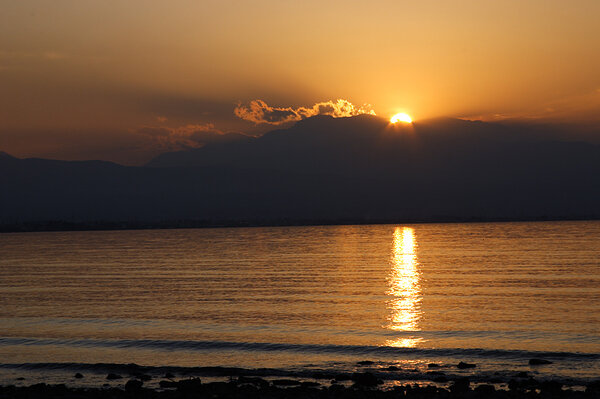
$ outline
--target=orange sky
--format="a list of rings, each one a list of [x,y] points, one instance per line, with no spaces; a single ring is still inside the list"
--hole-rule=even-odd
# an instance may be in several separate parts
[[[165,149],[143,132],[150,128],[183,134],[191,126],[200,126],[202,131],[258,134],[273,127],[242,119],[233,111],[238,104],[249,108],[251,100],[261,100],[270,107],[308,109],[317,103],[345,99],[358,107],[368,103],[377,114],[386,117],[398,112],[408,112],[415,120],[439,116],[476,117],[486,119],[519,118],[597,124],[600,120],[600,2],[596,0],[563,1],[545,0],[515,1],[293,1],[104,0],[25,0],[4,2],[0,16],[0,149],[18,156],[39,156],[69,159],[101,158],[136,164]]]

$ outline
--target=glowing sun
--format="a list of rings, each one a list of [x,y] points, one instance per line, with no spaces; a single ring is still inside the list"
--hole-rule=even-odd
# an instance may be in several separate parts
[[[408,114],[404,113],[399,113],[392,116],[392,118],[390,120],[391,123],[403,122],[404,123],[412,123],[412,119]]]

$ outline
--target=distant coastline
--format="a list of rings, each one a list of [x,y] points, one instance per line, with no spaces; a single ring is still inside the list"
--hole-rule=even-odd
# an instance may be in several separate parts
[[[12,223],[0,223],[0,233],[37,232],[82,231],[108,231],[131,230],[178,229],[254,227],[280,227],[303,226],[330,226],[353,225],[402,224],[451,223],[487,223],[520,222],[587,221],[600,220],[600,215],[552,217],[546,216],[516,218],[502,217],[452,217],[442,216],[429,218],[375,219],[296,220],[292,219],[262,220],[184,220],[162,221],[88,221],[76,222],[55,220],[51,221]]]

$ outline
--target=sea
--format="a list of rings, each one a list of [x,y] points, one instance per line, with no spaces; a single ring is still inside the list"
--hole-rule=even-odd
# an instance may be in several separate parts
[[[12,233],[0,234],[0,385],[29,385],[40,382],[74,385],[122,385],[130,375],[142,372],[155,384],[169,372],[174,379],[194,376],[223,380],[238,375],[257,375],[267,378],[289,376],[329,384],[357,372],[371,372],[388,385],[404,383],[441,383],[466,376],[473,381],[505,384],[516,378],[555,379],[576,387],[600,378],[600,221],[545,222],[366,225]],[[121,380],[106,380],[109,372],[123,375]],[[544,364],[530,364],[531,359],[542,359]],[[473,367],[458,368],[460,361]],[[73,377],[77,371],[85,378]]]

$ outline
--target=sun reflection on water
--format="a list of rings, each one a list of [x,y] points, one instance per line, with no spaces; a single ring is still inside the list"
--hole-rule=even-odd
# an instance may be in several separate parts
[[[422,299],[420,279],[416,251],[417,244],[415,238],[414,229],[407,227],[397,227],[394,232],[390,274],[388,278],[389,288],[386,294],[392,297],[387,305],[391,313],[389,317],[389,328],[396,331],[418,331],[422,314],[420,305]],[[403,337],[386,342],[385,346],[406,347],[415,347],[423,338]]]

